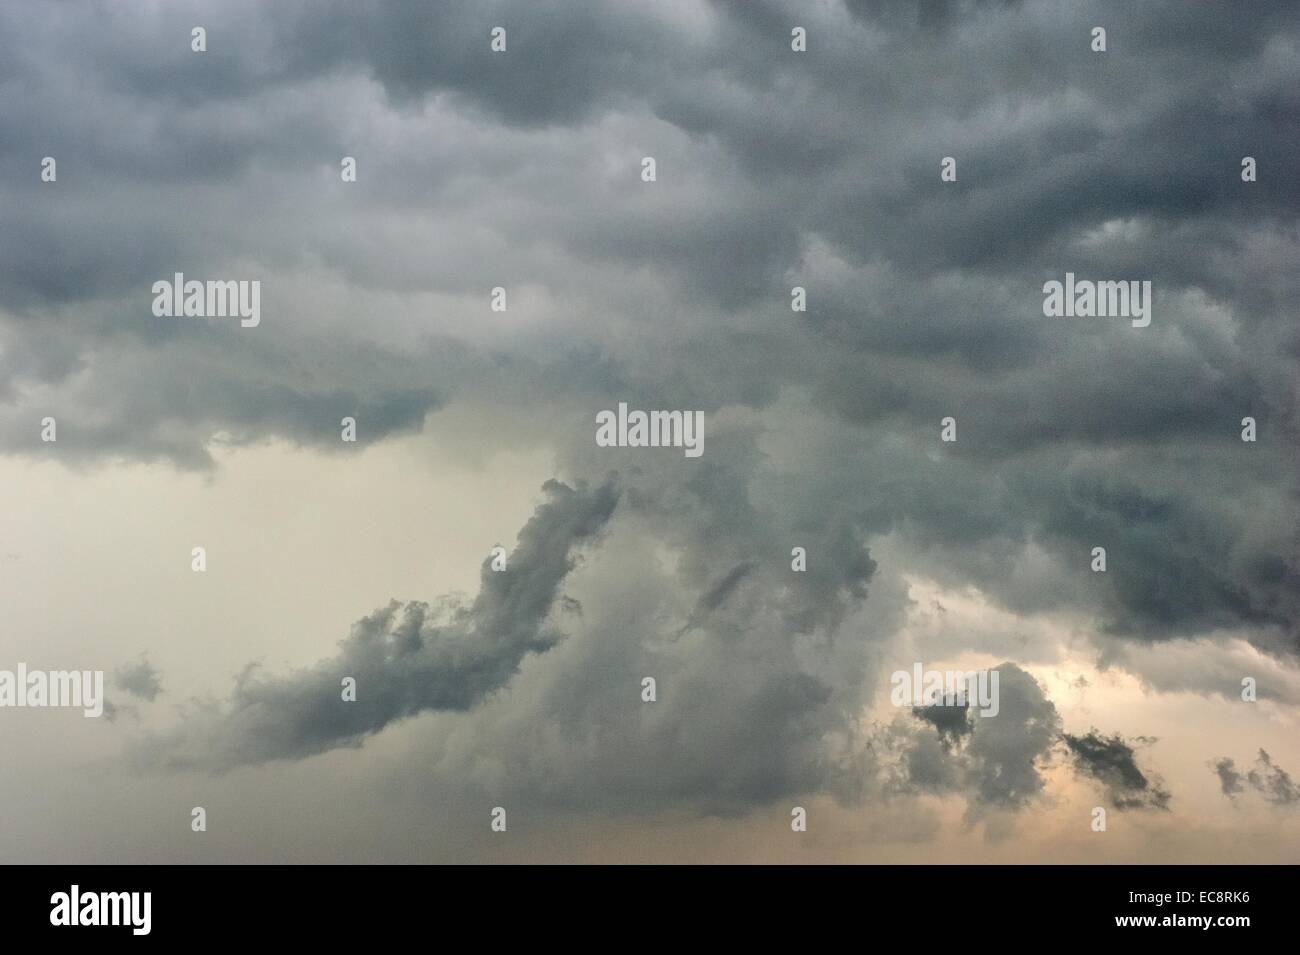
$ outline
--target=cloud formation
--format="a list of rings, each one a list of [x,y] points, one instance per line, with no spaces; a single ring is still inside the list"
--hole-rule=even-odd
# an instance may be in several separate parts
[[[91,3],[0,10],[0,208],[0,454],[88,468],[145,460],[211,473],[217,448],[283,441],[323,454],[350,453],[401,434],[448,442],[447,415],[467,416],[466,457],[535,443],[554,456],[556,478],[502,575],[485,570],[474,601],[393,602],[357,622],[335,656],[288,676],[247,669],[228,700],[193,705],[178,728],[141,742],[135,754],[148,765],[226,769],[349,747],[416,713],[440,712],[428,742],[442,777],[568,806],[741,811],[788,794],[828,793],[849,803],[901,793],[960,794],[978,811],[1023,809],[1039,797],[1054,750],[1123,808],[1172,809],[1169,792],[1137,764],[1132,735],[1062,734],[1060,714],[1005,637],[1001,715],[988,721],[955,708],[916,711],[894,728],[895,778],[863,725],[909,610],[905,577],[920,574],[1014,616],[1070,619],[1077,649],[1166,693],[1190,690],[1227,705],[1244,675],[1261,674],[1261,701],[1291,708],[1300,698],[1300,487],[1296,470],[1300,277],[1294,157],[1300,154],[1300,18],[1293,4],[1267,4],[1244,18],[1232,3],[868,2],[578,0],[557,10],[522,2],[381,3],[231,0],[106,9]],[[591,415],[619,402],[705,411],[709,451],[696,462],[594,447]],[[149,284],[176,273],[261,280],[264,318],[258,329],[151,316]],[[1154,283],[1152,326],[1043,316],[1041,285],[1066,273]],[[1224,791],[1290,792],[1272,763],[1243,774],[1220,759]],[[660,701],[629,711],[629,687],[657,677]],[[1086,41],[1095,20],[1107,23],[1111,51],[1093,55]],[[508,781],[483,766],[482,746],[512,766]],[[203,21],[210,52],[190,53],[189,28]],[[509,52],[489,52],[488,30],[507,26]],[[808,28],[808,53],[790,51],[791,25]],[[339,442],[342,417],[357,419],[358,445]],[[58,444],[40,441],[43,416],[58,418]],[[58,158],[57,183],[39,181],[43,156]],[[940,419],[957,418],[957,442],[938,441]],[[657,157],[658,182],[637,177],[645,155]],[[493,287],[508,289],[508,312],[488,309]],[[356,677],[357,703],[341,703],[339,681]],[[358,181],[340,180],[342,157],[357,158]],[[942,157],[956,158],[957,182],[939,180]],[[807,313],[791,312],[792,287],[807,290]],[[1241,181],[1242,157],[1258,161],[1258,181]],[[1106,573],[1088,567],[1095,546],[1107,548]],[[794,546],[807,548],[807,572],[790,569]],[[1240,440],[1244,417],[1257,419],[1258,441]]]
[[[1160,783],[1141,770],[1137,765],[1133,745],[1117,734],[1107,737],[1094,729],[1083,735],[1063,734],[1062,738],[1078,769],[1083,773],[1103,783],[1112,805],[1120,810],[1141,809],[1169,810],[1171,795]],[[1149,743],[1155,740],[1143,739],[1139,742]]]
[[[967,798],[972,818],[985,809],[1019,810],[1027,806],[1045,790],[1043,771],[1061,735],[1061,719],[1055,706],[1032,676],[1010,661],[993,668],[999,672],[999,711],[995,717],[981,717],[972,706],[939,705],[912,709],[912,716],[933,731],[917,732],[915,725],[905,724],[891,728],[892,746],[902,751],[902,771],[894,779],[894,787],[906,791],[959,794]]]
[[[484,562],[479,595],[466,607],[447,600],[435,609],[423,601],[393,602],[357,622],[335,656],[297,674],[266,678],[252,665],[239,676],[229,701],[198,704],[174,732],[142,739],[134,747],[139,763],[177,769],[196,767],[220,770],[274,760],[299,759],[342,746],[354,746],[391,723],[430,710],[466,710],[506,684],[527,654],[547,652],[563,635],[546,624],[560,587],[577,558],[576,549],[598,535],[619,501],[614,484],[574,488],[552,480],[543,488],[548,498],[521,531],[506,571],[492,571],[490,558]],[[341,688],[348,679],[354,681],[355,699],[349,701]]]
[[[1300,787],[1282,767],[1276,765],[1268,752],[1260,748],[1254,767],[1243,774],[1237,770],[1234,760],[1229,757],[1222,757],[1212,762],[1211,767],[1219,778],[1223,795],[1231,797],[1244,793],[1248,786],[1273,805],[1289,806],[1300,802]]]
[[[162,691],[160,675],[144,655],[139,660],[122,666],[113,675],[113,685],[146,702],[153,702]]]

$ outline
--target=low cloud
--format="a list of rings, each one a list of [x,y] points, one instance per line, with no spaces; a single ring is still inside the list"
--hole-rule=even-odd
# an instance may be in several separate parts
[[[1136,763],[1133,746],[1118,734],[1108,737],[1093,729],[1081,736],[1065,733],[1062,738],[1080,773],[1103,783],[1112,805],[1119,810],[1140,809],[1168,810],[1171,795],[1158,780],[1145,774]],[[1140,743],[1155,742],[1148,738],[1140,737],[1133,740]]]
[[[118,668],[113,677],[113,685],[138,698],[151,703],[163,691],[158,671],[149,662],[147,658],[142,656],[140,660]]]
[[[1060,736],[1061,716],[1034,677],[1013,663],[1005,662],[995,668],[999,674],[999,711],[996,717],[971,716],[967,706],[913,708],[912,715],[928,728],[920,729],[913,723],[893,729],[904,734],[902,771],[894,786],[906,791],[960,794],[968,798],[971,818],[983,815],[988,810],[1017,810],[1025,807],[1046,788],[1042,770]]]
[[[479,594],[468,607],[446,598],[435,607],[422,601],[391,602],[356,623],[336,656],[289,676],[267,677],[253,663],[239,676],[229,701],[197,703],[174,732],[142,739],[133,747],[136,760],[146,766],[224,770],[243,765],[299,759],[340,747],[356,746],[394,721],[432,710],[466,711],[509,682],[526,654],[544,653],[563,638],[546,624],[564,579],[574,565],[577,549],[600,533],[620,498],[614,484],[571,487],[553,480],[544,484],[547,499],[523,528],[506,571],[494,572],[484,560]],[[356,680],[356,701],[342,700],[341,681],[350,677]]]
[[[1223,794],[1231,798],[1245,792],[1247,787],[1263,796],[1269,802],[1282,807],[1300,803],[1300,787],[1286,771],[1274,763],[1269,753],[1260,748],[1254,768],[1244,773],[1237,771],[1234,760],[1229,757],[1222,757],[1212,762],[1211,767],[1218,776]]]

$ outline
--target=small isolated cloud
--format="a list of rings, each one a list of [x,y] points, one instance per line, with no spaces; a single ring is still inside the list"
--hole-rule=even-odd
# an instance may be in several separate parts
[[[1234,796],[1245,791],[1242,775],[1236,771],[1234,761],[1228,757],[1223,757],[1212,762],[1211,767],[1219,778],[1222,792],[1226,796]]]
[[[1231,798],[1246,791],[1247,785],[1275,805],[1288,806],[1300,802],[1300,788],[1286,771],[1274,763],[1269,753],[1261,747],[1258,751],[1255,767],[1243,774],[1236,769],[1235,762],[1229,757],[1222,757],[1212,762],[1211,767],[1218,776],[1223,794]]]
[[[163,690],[157,669],[150,664],[147,657],[143,656],[137,661],[118,668],[113,677],[113,685],[129,694],[147,702],[152,702]]]
[[[1168,811],[1171,795],[1158,780],[1143,773],[1136,763],[1133,746],[1118,734],[1108,737],[1093,729],[1083,736],[1062,733],[1062,739],[1073,758],[1075,766],[1082,774],[1103,782],[1113,807],[1121,810],[1136,809],[1156,809]],[[1132,741],[1141,744],[1155,742],[1151,737],[1137,737]]]
[[[1289,805],[1300,801],[1300,790],[1287,772],[1280,767],[1275,765],[1267,751],[1260,749],[1255,768],[1248,773],[1247,777],[1251,785],[1260,792],[1271,802],[1281,805]]]

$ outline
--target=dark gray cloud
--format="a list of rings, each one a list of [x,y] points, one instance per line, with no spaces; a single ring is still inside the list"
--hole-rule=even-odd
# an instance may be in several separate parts
[[[1055,707],[1032,676],[1011,663],[1003,663],[996,668],[1000,674],[1000,709],[997,717],[978,717],[981,723],[971,737],[967,752],[975,767],[978,797],[982,802],[999,807],[1019,808],[1043,791],[1045,782],[1039,770],[1060,730],[1060,718]]]
[[[705,590],[699,598],[695,608],[679,636],[698,625],[714,610],[721,606],[732,592],[737,589],[745,578],[754,568],[754,562],[743,562],[738,564]]]
[[[1233,4],[1020,2],[635,4],[585,0],[556,9],[520,2],[236,2],[105,9],[90,3],[0,10],[0,176],[0,451],[87,464],[126,457],[211,468],[211,445],[276,439],[337,451],[339,418],[355,415],[362,444],[430,426],[457,401],[482,414],[474,440],[489,450],[528,437],[556,450],[557,474],[594,483],[621,468],[619,524],[672,554],[668,571],[601,553],[638,586],[593,571],[577,635],[536,660],[536,696],[498,713],[494,695],[542,636],[551,600],[507,599],[490,579],[471,608],[394,604],[361,621],[339,658],[289,678],[246,673],[227,708],[200,709],[161,759],[226,764],[292,757],[351,742],[420,709],[482,712],[479,734],[544,753],[593,785],[559,782],[520,752],[520,779],[561,802],[713,799],[721,811],[813,785],[854,796],[872,769],[851,729],[901,618],[899,595],[870,583],[913,572],[981,592],[1013,613],[1061,611],[1091,620],[1116,647],[1231,631],[1285,661],[1300,649],[1300,535],[1297,478],[1300,246],[1296,241],[1300,15],[1295,4],[1267,4],[1244,18]],[[982,806],[1021,807],[1043,788],[1039,768],[1059,730],[1055,709],[1016,667],[1004,671],[1004,713],[963,732],[918,722],[912,780],[930,792],[966,786]],[[618,402],[706,411],[706,454],[693,464],[593,448],[591,415]],[[176,272],[263,280],[262,327],[154,320],[149,283]],[[1156,290],[1153,324],[1043,318],[1041,284],[1070,270],[1084,277],[1151,279]],[[1156,799],[1113,738],[1078,736],[1074,758],[1124,799]],[[654,673],[668,702],[631,729],[619,674]],[[1220,661],[1168,673],[1163,689],[1223,684]],[[343,663],[365,671],[354,708],[334,706]],[[447,660],[488,619],[513,637]],[[539,591],[553,595],[568,547],[538,558]],[[869,542],[888,535],[911,563],[880,569]],[[511,310],[495,318],[485,305],[492,286],[508,286]],[[39,419],[59,418],[59,445],[40,444]],[[1110,52],[1088,51],[1089,28],[1107,26]],[[208,27],[209,53],[190,53],[189,28]],[[808,27],[809,52],[789,51],[791,25]],[[341,156],[358,157],[359,182],[339,181]],[[509,52],[489,52],[488,30],[507,27]],[[58,183],[38,181],[43,155],[59,159]],[[945,415],[959,420],[955,446],[936,440]],[[658,158],[659,182],[638,181],[643,155]],[[789,311],[791,286],[807,287],[808,313]],[[941,157],[957,157],[958,182],[939,182]],[[1241,156],[1259,160],[1259,181],[1240,181]],[[807,573],[790,571],[791,547],[809,549]],[[1256,444],[1237,437],[1245,415],[1259,419]],[[1105,575],[1087,569],[1096,545],[1109,551]],[[471,666],[462,691],[435,676]],[[585,743],[579,758],[546,734]]]
[[[948,749],[960,742],[962,738],[971,734],[974,728],[972,720],[972,708],[967,702],[958,703],[955,697],[948,697],[940,704],[912,708],[913,716],[930,724],[937,730],[941,741]]]
[[[910,713],[930,729],[918,731],[913,723],[892,730],[889,745],[902,751],[902,770],[892,782],[900,790],[960,794],[968,800],[970,818],[978,818],[989,809],[1020,810],[1042,793],[1046,782],[1042,773],[1061,734],[1060,714],[1034,678],[1014,663],[1006,662],[994,668],[999,674],[999,710],[996,716],[982,716],[969,705],[914,708]]]
[[[1243,779],[1242,775],[1236,771],[1234,761],[1228,757],[1223,757],[1214,761],[1211,765],[1219,780],[1223,794],[1230,797],[1244,792]]]
[[[1062,747],[1080,776],[1102,782],[1112,805],[1120,810],[1145,809],[1170,810],[1171,795],[1158,779],[1137,767],[1133,744],[1148,745],[1156,740],[1141,736],[1126,741],[1121,735],[1107,737],[1093,729],[1083,736],[1062,732],[1059,713],[1032,676],[1010,662],[999,665],[1001,713],[993,717],[981,717],[973,706],[948,704],[912,708],[912,715],[933,731],[917,731],[913,726],[894,726],[883,744],[903,754],[892,784],[896,790],[962,795],[969,800],[969,817],[978,818],[985,809],[1020,809],[1030,804],[1045,788],[1042,770],[1052,761],[1055,749]],[[1230,781],[1235,783],[1231,760],[1220,760],[1216,766],[1226,790]]]
[[[547,652],[563,635],[546,623],[563,582],[577,558],[576,550],[599,534],[617,504],[618,492],[613,484],[573,488],[551,480],[544,488],[548,498],[524,527],[505,571],[491,571],[489,558],[483,565],[479,595],[468,605],[394,601],[357,622],[335,657],[288,676],[262,676],[254,664],[239,676],[230,700],[197,704],[179,728],[169,734],[144,738],[135,744],[135,756],[141,763],[175,769],[193,767],[221,770],[280,759],[298,759],[342,746],[354,746],[392,722],[430,710],[466,710],[507,683],[526,654]],[[355,681],[356,701],[343,701],[342,683],[348,677]]]
[[[1287,772],[1275,764],[1267,751],[1260,748],[1255,767],[1246,775],[1250,784],[1271,802],[1281,805],[1288,805],[1300,802],[1300,789]]]
[[[148,661],[147,656],[142,656],[139,660],[119,667],[113,677],[113,685],[138,698],[151,703],[163,691],[159,671]]]
[[[1254,767],[1243,774],[1236,769],[1234,760],[1229,757],[1222,757],[1212,762],[1211,767],[1219,778],[1223,794],[1231,798],[1245,792],[1247,785],[1269,802],[1279,806],[1289,806],[1300,802],[1300,787],[1282,767],[1276,765],[1268,752],[1260,748]]]
[[[1138,767],[1133,746],[1118,734],[1108,737],[1094,729],[1083,735],[1062,734],[1062,739],[1080,772],[1103,783],[1113,806],[1120,810],[1139,809],[1169,810],[1171,795],[1161,784]],[[1137,742],[1152,742],[1144,739]]]
[[[104,341],[91,356],[70,357],[52,394],[37,409],[19,404],[0,410],[0,433],[11,450],[44,455],[52,449],[41,441],[40,419],[49,414],[57,420],[59,456],[65,461],[86,462],[110,456],[169,460],[184,468],[210,468],[212,443],[241,446],[275,436],[297,443],[343,451],[421,428],[426,415],[443,405],[441,390],[429,382],[428,372],[407,356],[362,344],[313,340],[295,341],[273,334],[268,340],[224,339],[206,328],[163,329],[143,352],[136,342]],[[18,364],[36,345],[31,339],[67,335],[70,356],[75,348],[72,329],[34,328],[12,341],[16,351],[0,356],[0,378],[11,371],[10,385],[18,392],[31,385],[30,368]],[[341,442],[342,418],[356,419],[357,443]]]

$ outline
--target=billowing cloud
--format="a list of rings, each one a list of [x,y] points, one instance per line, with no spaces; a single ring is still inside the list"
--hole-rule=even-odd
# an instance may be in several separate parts
[[[1061,720],[1055,706],[1032,675],[1010,661],[989,669],[999,672],[998,712],[984,717],[974,706],[943,704],[912,709],[916,721],[929,727],[921,731],[910,725],[892,728],[891,745],[903,751],[903,770],[893,783],[898,789],[961,795],[968,801],[972,818],[988,809],[1017,810],[1028,806],[1046,787],[1043,771],[1060,736]]]
[[[354,746],[391,723],[430,710],[466,710],[509,681],[526,654],[547,652],[562,636],[546,623],[563,582],[576,560],[576,549],[599,534],[619,500],[614,484],[574,488],[551,480],[544,489],[548,498],[524,527],[505,571],[492,571],[490,558],[484,562],[479,595],[467,606],[394,601],[357,622],[335,657],[293,675],[263,677],[254,665],[239,676],[229,701],[197,705],[175,732],[139,740],[134,751],[141,764],[222,769],[280,759],[298,759],[341,746]],[[342,688],[346,680],[354,680],[355,699],[348,700]]]
[[[335,656],[286,676],[247,669],[228,700],[192,704],[177,727],[141,742],[134,755],[153,766],[221,768],[322,754],[428,712],[428,767],[441,778],[565,807],[747,809],[786,795],[829,793],[849,803],[900,793],[963,794],[977,814],[1035,805],[1054,749],[1123,808],[1172,808],[1169,792],[1137,763],[1131,735],[1063,735],[1058,709],[1024,668],[1072,646],[1166,694],[1189,689],[1227,706],[1246,675],[1259,677],[1261,703],[1289,708],[1300,700],[1300,496],[1293,452],[1300,437],[1298,193],[1300,20],[1293,4],[1267,4],[1243,18],[1232,3],[886,2],[577,0],[558,11],[518,2],[197,2],[105,8],[92,2],[0,10],[0,134],[0,455],[94,468],[141,460],[212,472],[219,448],[283,441],[319,454],[355,453],[401,434],[461,444],[474,460],[527,443],[550,454],[556,479],[501,575],[486,571],[473,601],[393,602],[357,622]],[[980,647],[1004,662],[999,716],[922,709],[893,727],[894,780],[862,724],[906,615],[908,575],[1016,619]],[[706,452],[697,460],[594,446],[592,415],[617,403],[705,412]],[[262,324],[152,317],[150,283],[177,273],[262,281]],[[1065,274],[1153,282],[1153,323],[1044,317],[1042,284]],[[1289,793],[1272,763],[1244,774],[1219,761],[1222,785]],[[1103,57],[1088,50],[1089,29],[1104,20],[1112,47]],[[629,693],[648,675],[659,680],[655,704]],[[193,24],[208,28],[208,53],[188,49]],[[790,50],[791,25],[808,29],[808,53]],[[507,28],[508,52],[490,52],[489,30]],[[640,182],[641,157],[657,158],[658,181]],[[358,443],[340,442],[341,418],[356,418]],[[58,159],[57,183],[39,179],[45,155]],[[342,157],[357,158],[358,181],[341,181]],[[44,416],[58,419],[58,442],[41,441]],[[357,679],[357,703],[340,701],[343,678]],[[791,312],[792,287],[807,290],[807,312]],[[938,440],[944,417],[957,419],[957,441]],[[939,180],[943,157],[956,158],[957,181]],[[488,307],[495,286],[510,296],[506,313]],[[1258,161],[1256,181],[1240,178],[1243,156]],[[807,570],[791,569],[792,548],[806,548]]]

